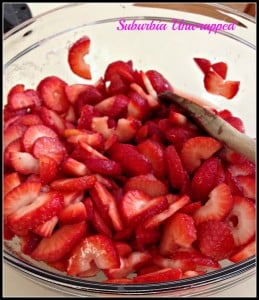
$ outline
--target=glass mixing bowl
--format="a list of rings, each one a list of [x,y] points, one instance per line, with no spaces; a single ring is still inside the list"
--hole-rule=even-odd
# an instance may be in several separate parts
[[[161,8],[153,8],[154,4],[146,5],[138,4],[73,4],[56,9],[32,19],[13,29],[4,36],[4,100],[9,89],[17,83],[23,83],[28,88],[35,88],[41,79],[49,75],[56,75],[70,83],[85,83],[86,81],[78,77],[71,72],[67,63],[67,52],[70,45],[84,34],[91,38],[91,48],[87,60],[91,67],[93,83],[103,74],[108,63],[117,60],[132,60],[135,68],[142,70],[155,69],[162,73],[175,87],[223,109],[229,109],[244,122],[247,134],[252,137],[256,137],[256,75],[255,20],[249,16],[236,12],[221,5],[199,4],[159,4]],[[18,270],[25,276],[36,282],[73,295],[105,296],[109,297],[134,295],[157,296],[194,296],[203,295],[207,296],[237,284],[255,275],[255,256],[236,264],[227,264],[224,268],[201,276],[169,282],[137,285],[121,285],[101,283],[98,278],[83,279],[66,276],[19,253],[19,246],[16,240],[4,243],[4,261]],[[203,57],[215,61],[226,61],[229,67],[228,78],[241,81],[240,89],[234,100],[226,100],[210,94],[205,91],[200,70],[194,65],[193,57]],[[212,32],[197,30],[193,31],[187,30],[117,30],[121,18],[130,21],[135,20],[140,23],[155,21],[170,25],[173,19],[182,20],[189,24],[200,23],[205,24],[236,23],[236,28],[231,31]]]

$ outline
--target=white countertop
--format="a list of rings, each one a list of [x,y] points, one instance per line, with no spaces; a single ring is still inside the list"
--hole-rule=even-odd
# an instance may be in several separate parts
[[[41,286],[24,277],[18,272],[9,266],[4,263],[3,276],[3,296],[6,297],[69,297],[69,295]],[[230,289],[226,290],[214,295],[214,297],[256,297],[256,277],[254,276],[248,280]],[[67,4],[68,3],[28,3],[31,10],[33,16],[37,15],[53,8]]]

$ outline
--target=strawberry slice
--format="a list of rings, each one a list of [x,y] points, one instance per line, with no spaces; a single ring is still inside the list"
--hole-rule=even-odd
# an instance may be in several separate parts
[[[237,93],[239,90],[240,85],[240,81],[225,81],[223,86],[220,92],[220,95],[228,99],[232,99]],[[242,131],[243,133],[243,129],[241,129]]]
[[[229,187],[233,196],[235,195],[239,196],[243,196],[243,189],[238,179],[238,177],[233,176],[229,170],[225,170],[225,175],[226,183]]]
[[[35,142],[38,138],[45,137],[56,138],[57,136],[57,134],[51,129],[44,125],[33,125],[35,126],[30,126],[25,132],[22,139],[22,143],[24,148],[26,152],[32,152],[32,149]]]
[[[231,172],[232,176],[245,176],[250,175],[254,176],[255,174],[255,164],[251,162],[248,160],[244,160],[242,163],[238,164],[231,164],[228,168],[229,171]]]
[[[105,99],[95,105],[95,109],[102,115],[104,115],[112,118],[116,118],[123,117],[126,115],[128,102],[129,102],[129,98],[124,95],[117,95]]]
[[[57,225],[59,219],[56,215],[49,220],[40,225],[39,225],[32,231],[34,232],[38,235],[42,237],[50,237],[52,234],[54,230],[56,225]]]
[[[193,216],[196,224],[198,224],[206,221],[213,220],[221,221],[222,220],[228,215],[231,210],[233,206],[233,200],[230,189],[225,183],[222,183],[218,185],[210,192],[208,201],[200,208],[195,212]]]
[[[9,155],[9,159],[11,164],[15,170],[21,174],[25,175],[32,174],[39,174],[39,161],[33,157],[30,153],[24,152],[11,152]]]
[[[231,261],[236,263],[246,259],[256,254],[256,245],[254,240],[252,241],[243,247],[235,253],[231,255],[229,259]]]
[[[208,59],[200,58],[193,58],[195,62],[204,74],[205,75],[209,72],[211,67],[211,63]]]
[[[160,241],[159,247],[159,251],[161,255],[167,256],[173,253],[177,248],[182,247],[189,248],[192,244],[197,238],[196,231],[193,218],[186,214],[177,212],[166,220],[163,228],[162,235]]]
[[[150,108],[147,100],[140,95],[140,94],[135,91],[131,89],[130,90],[128,93],[129,100],[127,108],[128,114],[128,116],[130,116],[134,117],[139,120],[145,120],[150,113]]]
[[[256,186],[255,177],[251,176],[238,176],[238,180],[242,188],[244,197],[246,197],[254,200],[255,202],[256,194]]]
[[[64,208],[59,212],[58,217],[59,221],[63,224],[69,224],[78,223],[87,219],[87,213],[85,205],[82,202],[72,203],[71,205]]]
[[[13,166],[10,160],[10,154],[13,153],[18,152],[22,152],[22,149],[21,138],[18,138],[18,139],[11,142],[6,148],[4,152],[4,164],[5,168]]]
[[[127,192],[131,190],[138,190],[143,192],[153,198],[166,195],[168,193],[168,189],[166,185],[161,181],[156,178],[153,174],[147,174],[145,175],[141,175],[132,177],[128,180],[124,186],[124,192]]]
[[[42,120],[39,115],[33,114],[29,114],[22,116],[18,117],[14,123],[15,124],[19,125],[19,124],[27,126],[40,125],[41,125],[43,124]]]
[[[180,269],[176,269],[166,268],[161,270],[146,274],[137,276],[133,278],[133,282],[136,283],[140,284],[141,283],[148,283],[165,282],[169,281],[178,280],[182,278],[182,270]]]
[[[22,237],[21,238],[21,249],[22,253],[27,254],[25,255],[30,255],[35,248],[36,248],[39,243],[41,239],[41,237],[33,232],[31,231],[29,231],[28,234]]]
[[[82,176],[89,175],[90,173],[89,169],[87,167],[84,163],[78,161],[70,157],[68,157],[62,162],[61,167],[62,171],[66,174],[74,176]]]
[[[96,177],[92,175],[88,176],[84,176],[76,178],[63,179],[59,179],[52,181],[51,185],[50,183],[51,188],[55,189],[55,190],[68,192],[86,190],[92,188],[96,181]]]
[[[33,202],[28,205],[24,206],[20,208],[10,215],[8,216],[8,220],[10,227],[14,232],[18,232],[22,230],[32,229],[40,225],[49,220],[54,216],[55,216],[59,213],[63,206],[63,195],[59,193],[55,192],[46,192],[40,194]]]
[[[222,144],[218,141],[213,138],[209,137],[208,137],[198,136],[200,137],[195,137],[190,139],[186,142],[183,145],[181,152],[181,157],[183,165],[189,173],[191,173],[201,165],[201,161],[209,158],[215,153],[222,147]]]
[[[32,98],[28,95],[27,95],[23,92],[18,92],[16,93],[12,93],[12,95],[9,95],[8,100],[8,107],[9,105],[10,109],[17,110],[25,108],[30,108],[34,106],[35,104]]]
[[[22,137],[23,135],[26,131],[27,127],[23,125],[11,125],[13,126],[9,126],[4,132],[4,150],[14,141]]]
[[[140,224],[136,229],[135,232],[135,244],[137,249],[141,251],[143,251],[147,245],[154,244],[159,240],[161,234],[160,231],[159,227],[154,227],[150,229],[147,229]]]
[[[20,185],[21,181],[17,172],[15,172],[5,175],[4,176],[4,196],[11,191],[16,187]]]
[[[104,270],[119,267],[119,257],[116,249],[111,239],[103,235],[92,235],[88,237],[81,241],[72,253],[69,260],[69,264],[67,270],[68,275],[76,275],[80,273],[84,272],[90,269],[91,263],[93,261],[99,269]]]
[[[42,106],[39,110],[39,113],[44,124],[46,126],[54,130],[59,136],[63,136],[66,126],[65,125],[65,120],[57,113],[53,110],[47,109],[47,108]]]
[[[255,215],[256,215],[254,203],[248,199],[243,197],[237,196],[233,196],[233,200],[234,202],[233,207],[226,219],[226,221],[229,225],[234,238],[235,246],[240,246],[246,244],[255,234]]]
[[[93,173],[97,173],[103,175],[113,176],[117,176],[121,174],[121,169],[120,165],[116,162],[112,160],[108,159],[93,158],[89,158],[85,160],[85,164],[87,168],[88,169]]]
[[[58,77],[54,76],[49,76],[40,81],[40,82],[37,87],[37,91],[39,94],[42,100],[44,105],[48,108],[58,113],[63,113],[67,111],[69,107],[69,102],[66,96],[65,89],[67,83],[62,80]]]
[[[51,237],[43,238],[38,245],[35,250],[31,253],[31,257],[36,260],[48,262],[54,262],[60,260],[66,256],[74,247],[85,235],[87,229],[86,222],[83,222],[70,225],[64,225],[59,228],[55,231]]]
[[[221,78],[225,80],[226,79],[227,71],[228,67],[226,63],[222,62],[218,62],[211,65],[211,66],[214,71],[220,76],[221,76]]]
[[[165,91],[172,91],[173,89],[169,82],[166,80],[162,74],[155,70],[148,70],[145,74],[148,78],[151,84],[154,89],[158,94]]]
[[[85,84],[74,84],[70,85],[66,85],[65,88],[65,92],[68,99],[71,104],[75,104],[75,103],[78,99],[82,93],[87,91],[89,87],[89,85]]]
[[[89,53],[90,43],[90,39],[88,36],[84,36],[78,40],[69,48],[68,57],[68,62],[72,72],[81,77],[85,79],[91,79],[91,76],[90,67],[85,61],[83,57]]]
[[[13,213],[14,213],[21,208],[30,204],[37,198],[40,192],[41,186],[41,184],[37,182],[24,182],[14,188],[8,193],[6,195],[4,199],[4,218],[5,218]]]
[[[128,243],[124,242],[114,242],[114,246],[115,246],[118,253],[120,257],[128,257],[132,252],[132,248]]]
[[[212,258],[216,260],[221,260],[228,257],[234,247],[234,239],[230,228],[227,223],[221,221],[213,220],[211,221],[207,221],[202,223],[197,226],[197,234],[199,246],[200,251],[205,255]]]
[[[45,155],[41,155],[39,158],[39,170],[40,180],[43,185],[45,185],[49,183],[55,179],[57,175],[58,171],[58,167],[57,163],[54,159],[50,157]]]
[[[115,133],[118,137],[118,141],[122,143],[125,143],[131,141],[135,136],[140,126],[140,121],[132,117],[127,117],[129,118],[122,118],[118,119],[116,128]]]
[[[130,82],[134,82],[133,71],[132,65],[132,61],[125,62],[121,61],[114,61],[108,65],[105,71],[104,78],[105,81],[112,81],[113,79],[118,77],[123,79],[123,81]]]

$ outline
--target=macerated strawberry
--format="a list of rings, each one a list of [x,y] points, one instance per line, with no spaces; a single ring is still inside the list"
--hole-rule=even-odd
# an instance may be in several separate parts
[[[126,182],[124,186],[124,191],[127,192],[131,190],[138,190],[143,192],[150,196],[152,198],[166,195],[168,193],[168,189],[166,185],[161,181],[156,178],[153,174],[148,174],[144,175],[140,175],[132,177],[126,181]]]
[[[87,213],[85,205],[81,202],[77,202],[79,203],[74,203],[64,208],[59,212],[58,217],[59,221],[63,224],[71,224],[78,223],[87,219]]]
[[[8,146],[9,145],[14,141],[22,137],[25,132],[26,132],[27,126],[21,125],[11,125],[13,126],[9,126],[6,130],[4,130],[3,138],[4,136],[3,142],[4,140],[4,146],[3,150],[5,150]]]
[[[47,126],[52,129],[60,136],[62,136],[64,132],[66,127],[65,124],[65,120],[56,112],[55,111],[42,106],[39,110],[39,113],[43,122],[45,126]]]
[[[21,241],[21,249],[22,253],[27,254],[25,255],[30,255],[35,248],[36,248],[39,243],[41,239],[41,237],[37,234],[31,231],[30,230],[27,235],[20,237]]]
[[[165,268],[166,269],[161,269],[161,270],[146,274],[137,276],[133,278],[133,282],[136,283],[152,283],[169,281],[178,280],[182,278],[182,271],[181,269],[177,269]]]
[[[25,175],[32,174],[39,174],[40,169],[39,167],[39,163],[38,159],[35,159],[30,153],[24,152],[10,152],[9,157],[10,164],[12,165],[15,170],[21,174]]]
[[[255,240],[253,240],[233,254],[229,257],[229,260],[236,263],[246,259],[256,254],[256,247]]]
[[[50,185],[51,187],[52,188],[56,190],[68,192],[69,191],[78,191],[90,189],[94,184],[96,181],[96,177],[92,175],[88,175],[90,176],[83,176],[75,178],[61,179],[54,180]]]
[[[230,188],[224,183],[222,183],[218,185],[210,192],[208,201],[196,211],[193,216],[196,224],[198,225],[200,223],[211,220],[220,221],[224,219],[230,212],[233,206],[233,198],[231,194]]]
[[[85,160],[85,164],[87,168],[88,169],[93,173],[97,173],[99,174],[113,176],[117,176],[121,174],[121,169],[120,165],[116,162],[112,160],[108,159],[94,158],[89,158]]]
[[[68,54],[68,62],[72,72],[81,77],[85,79],[91,79],[91,76],[90,67],[85,61],[83,57],[89,53],[90,43],[90,39],[88,36],[84,36],[76,41],[69,49]]]
[[[66,272],[70,275],[76,275],[83,272],[87,271],[90,267],[91,262],[94,261],[98,268],[104,270],[119,267],[119,257],[116,249],[111,239],[103,235],[92,235],[87,237],[79,243],[72,253],[69,260],[69,264]]]
[[[165,221],[163,229],[162,234],[159,245],[159,251],[161,255],[167,256],[173,253],[177,248],[182,247],[188,248],[197,238],[196,231],[196,227],[195,227],[193,218],[186,214],[177,212]]]
[[[4,196],[11,191],[16,187],[20,185],[21,181],[18,173],[16,172],[15,172],[8,174],[4,175]]]
[[[202,58],[193,58],[195,62],[204,74],[204,75],[208,73],[209,72],[211,67],[211,63],[208,59]]]
[[[255,202],[256,194],[256,186],[255,177],[251,176],[238,176],[238,180],[240,185],[242,188],[244,197],[246,197],[254,200]]]
[[[109,150],[109,155],[111,159],[119,163],[123,171],[126,175],[133,176],[145,174],[150,173],[151,169],[151,164],[145,156],[138,151],[136,147],[130,144],[115,143]]]
[[[145,91],[141,86],[136,83],[132,83],[130,86],[130,88],[136,92],[143,98],[147,100],[149,107],[153,110],[159,107],[159,103],[158,98],[156,92],[154,96],[154,94],[150,94]],[[148,80],[148,84],[153,90],[153,88],[148,78],[146,77],[147,82]]]
[[[150,70],[146,72],[145,73],[145,74],[151,82],[152,86],[154,89],[158,94],[165,91],[173,91],[173,87],[170,84],[164,77],[162,74],[155,70]]]
[[[65,257],[74,247],[85,235],[87,229],[86,222],[79,223],[68,225],[64,225],[59,228],[55,231],[51,237],[43,238],[38,245],[31,254],[31,257],[36,260],[47,262],[54,262],[59,260]]]
[[[190,138],[189,140],[184,143],[181,152],[181,157],[183,165],[189,173],[191,173],[201,165],[201,161],[209,158],[215,153],[222,147],[222,144],[214,138],[208,137],[199,136],[199,137]]]
[[[205,255],[212,258],[216,260],[220,260],[228,257],[232,251],[234,247],[234,239],[230,228],[227,223],[222,221],[212,220],[211,221],[201,222],[197,227],[197,234],[199,246],[200,251]]]
[[[62,162],[61,167],[62,171],[66,174],[74,176],[83,176],[88,175],[91,173],[87,167],[85,163],[80,162],[70,157],[68,157]]]
[[[69,106],[69,104],[65,91],[65,86],[68,84],[62,80],[58,77],[54,76],[48,76],[50,77],[46,77],[42,80],[40,82],[37,87],[37,91],[39,94],[42,100],[44,105],[48,108],[58,113],[63,113],[67,111]]]
[[[233,207],[226,219],[226,221],[229,225],[234,238],[235,246],[245,245],[255,234],[256,227],[255,226],[255,219],[256,215],[254,203],[248,199],[244,197],[237,196],[233,196]]]
[[[224,62],[218,62],[213,64],[212,63],[211,67],[218,75],[222,77],[222,79],[226,79],[227,72],[228,68],[227,64]]]
[[[50,219],[42,224],[39,225],[33,229],[33,233],[34,232],[38,235],[42,237],[50,237],[52,234],[54,230],[56,225],[57,225],[58,221],[59,220],[57,216],[55,216]]]
[[[11,228],[15,233],[21,230],[32,229],[38,226],[51,219],[52,217],[57,215],[61,210],[63,206],[63,195],[56,192],[52,191],[50,192],[44,192],[39,194],[35,200],[31,203],[25,206],[21,207],[14,212],[8,216],[8,222]]]

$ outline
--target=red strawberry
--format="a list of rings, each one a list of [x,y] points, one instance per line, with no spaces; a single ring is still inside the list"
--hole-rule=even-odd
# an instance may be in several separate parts
[[[133,73],[132,62],[130,61],[126,62],[120,61],[115,61],[111,63],[110,63],[106,69],[105,71],[104,78],[105,81],[112,81],[114,77],[116,77],[118,76],[127,82],[133,82],[134,80]]]
[[[161,255],[167,256],[175,251],[179,247],[183,247],[187,248],[190,247],[193,242],[197,239],[196,230],[194,223],[194,221],[192,217],[186,214],[176,212],[176,213],[166,220],[163,228],[162,235],[160,240],[159,249]]]
[[[146,274],[137,276],[133,278],[133,282],[136,283],[140,284],[141,283],[148,283],[165,282],[169,281],[178,280],[182,278],[182,271],[181,269],[177,269],[165,268],[166,269],[161,269],[161,270]]]
[[[159,104],[159,103],[156,93],[155,95],[147,93],[143,90],[143,88],[136,83],[132,83],[130,86],[130,88],[136,92],[143,98],[147,100],[149,107],[153,109],[158,108]],[[152,89],[153,89],[150,82],[148,78],[147,77],[148,83]]]
[[[42,106],[39,111],[39,113],[44,124],[45,125],[52,129],[60,136],[62,136],[64,132],[66,127],[65,124],[65,120],[53,110],[47,109],[47,108]]]
[[[166,165],[163,148],[162,147],[158,142],[148,139],[137,145],[137,150],[145,156],[151,163],[154,175],[158,178],[161,179],[166,175]]]
[[[4,150],[6,149],[8,145],[12,143],[14,141],[22,137],[27,128],[26,126],[22,125],[11,125],[13,126],[9,126],[4,132]]]
[[[55,179],[58,172],[58,166],[56,161],[52,158],[48,156],[44,155],[43,155],[39,157],[39,168],[40,180],[43,185],[45,185],[49,183]]]
[[[234,239],[235,245],[238,246],[246,244],[255,234],[255,217],[256,215],[254,203],[248,199],[243,197],[235,196],[233,197],[234,203],[233,207],[226,219],[231,229]]]
[[[112,160],[108,159],[93,158],[89,158],[85,160],[85,164],[88,169],[93,173],[96,173],[104,175],[113,176],[117,176],[121,174],[121,169],[120,165],[116,162]]]
[[[33,146],[35,142],[38,138],[45,137],[56,138],[57,136],[57,135],[53,130],[49,128],[44,125],[33,125],[35,126],[30,126],[25,132],[22,139],[23,146],[25,150],[25,151],[30,152],[32,151]]]
[[[226,79],[227,71],[228,67],[226,63],[222,62],[218,62],[211,65],[211,66],[214,71],[220,76],[223,78],[221,79]]]
[[[256,185],[255,178],[252,176],[238,176],[238,180],[242,188],[244,197],[246,197],[255,200],[256,196]]]
[[[89,169],[87,167],[84,163],[78,161],[70,157],[68,157],[63,161],[61,165],[62,171],[66,174],[74,176],[82,176],[89,175],[90,173]]]
[[[114,245],[111,240],[107,237],[103,235],[94,235],[87,237],[82,241],[81,241],[72,253],[69,260],[69,265],[67,271],[68,275],[76,275],[83,272],[87,271],[90,267],[91,262],[94,261],[98,268],[103,270],[119,267],[119,257],[116,249]]]
[[[192,202],[186,205],[182,208],[180,210],[181,213],[184,213],[192,216],[201,206],[202,205],[200,201],[196,201],[198,202]]]
[[[129,100],[127,108],[128,114],[128,116],[130,116],[134,117],[139,120],[145,120],[147,116],[148,116],[150,112],[150,108],[147,100],[140,95],[140,94],[135,91],[131,89],[130,90],[128,93]]]
[[[117,95],[105,99],[95,105],[95,109],[102,115],[104,115],[113,118],[124,117],[126,113],[129,100],[129,98],[123,95]]]
[[[250,257],[256,254],[256,249],[255,240],[252,241],[240,249],[235,253],[230,256],[232,257],[228,258],[233,262],[237,263]]]
[[[22,149],[21,138],[18,138],[10,143],[6,148],[4,152],[4,164],[5,168],[13,166],[12,165],[10,159],[10,154],[13,153],[18,152],[22,152]]]
[[[213,220],[211,221],[207,221],[202,223],[197,226],[197,232],[199,247],[200,250],[203,254],[216,260],[220,260],[228,257],[234,247],[234,240],[230,229],[227,223],[220,221]]]
[[[4,218],[19,210],[19,209],[28,205],[32,203],[38,196],[40,192],[41,186],[41,184],[37,182],[24,182],[14,188],[7,194],[6,195],[4,199]]]
[[[128,117],[127,119],[123,118],[121,118],[118,120],[116,128],[115,133],[118,137],[118,141],[122,143],[124,143],[128,142],[134,138],[140,126],[140,121],[132,117]]]
[[[144,155],[137,151],[136,147],[130,144],[115,143],[109,150],[109,154],[112,160],[113,160],[119,163],[124,173],[130,176],[133,176],[145,174],[149,173],[151,170],[151,165]]]
[[[7,97],[8,102],[12,96],[16,93],[20,93],[24,92],[25,88],[24,84],[16,84],[16,85],[12,87],[9,91]]]
[[[51,237],[43,238],[35,250],[31,253],[31,257],[36,260],[48,262],[54,262],[59,260],[65,257],[84,236],[85,236],[87,228],[85,222],[80,222],[82,223],[78,223],[70,225],[64,225],[59,228],[55,231]]]
[[[124,191],[127,192],[131,190],[138,190],[143,192],[153,198],[156,197],[162,196],[167,194],[168,192],[167,186],[161,181],[157,179],[151,174],[148,174],[144,175],[139,175],[131,178],[127,180],[126,184],[124,186]]]
[[[213,138],[209,137],[198,136],[200,137],[195,137],[190,139],[184,143],[181,152],[181,157],[183,165],[189,173],[191,173],[200,166],[202,159],[207,159],[210,157],[222,147],[222,144],[218,141]]]
[[[152,229],[148,228],[149,229],[144,228],[142,224],[141,224],[136,228],[135,233],[135,245],[138,250],[142,251],[144,250],[146,245],[154,244],[159,240],[160,236],[160,231],[158,227],[150,228]]]
[[[30,108],[34,106],[35,104],[33,100],[30,96],[23,92],[18,92],[16,93],[12,93],[12,95],[9,95],[8,100],[8,107],[13,110],[17,110],[25,108]]]
[[[64,208],[59,212],[58,217],[59,221],[63,224],[69,224],[78,223],[87,219],[87,213],[85,205],[81,202],[77,202],[79,203],[74,203]]]
[[[17,172],[15,172],[5,175],[4,176],[4,196],[11,191],[16,187],[20,185],[21,181]]]
[[[132,252],[132,248],[128,243],[124,242],[114,242],[114,246],[115,246],[120,257],[128,257]]]
[[[226,183],[229,187],[233,196],[235,195],[239,196],[243,196],[243,189],[238,179],[238,177],[234,177],[228,169],[226,170],[225,171],[225,175]]]
[[[69,143],[75,144],[79,143],[79,141],[87,143],[88,145],[93,147],[96,148],[102,149],[104,143],[102,134],[98,133],[89,132],[81,130],[75,129],[66,129],[64,133],[64,135]]]
[[[68,55],[68,62],[72,72],[81,77],[85,79],[91,79],[91,76],[90,67],[85,61],[83,57],[89,53],[90,43],[90,38],[87,36],[85,36],[73,43],[69,50]]]
[[[39,161],[33,157],[30,153],[24,152],[11,152],[9,155],[9,159],[11,164],[15,170],[21,174],[25,175],[32,174],[39,174]]]
[[[90,129],[91,127],[93,117],[99,116],[99,114],[94,108],[92,105],[85,104],[81,109],[79,114],[79,118],[77,122],[78,128],[79,129]]]
[[[74,203],[76,203],[82,201],[84,197],[84,192],[82,191],[75,191],[73,192],[62,192],[64,199],[64,207],[66,207]]]
[[[69,107],[69,103],[65,92],[66,82],[55,76],[49,76],[40,81],[39,85],[37,87],[37,91],[39,94],[42,100],[44,105],[48,108],[58,113],[63,113],[67,111]]]
[[[200,58],[193,58],[195,62],[204,74],[204,75],[208,73],[209,72],[211,67],[211,63],[208,59]]]
[[[68,192],[69,191],[78,191],[90,189],[95,184],[96,180],[95,176],[91,175],[92,176],[84,176],[76,178],[63,179],[59,179],[52,181],[51,185],[50,183],[51,188],[55,189],[56,190]]]
[[[58,165],[62,162],[66,153],[66,151],[65,147],[61,141],[58,138],[54,137],[50,137],[45,136],[38,138],[35,142],[33,146],[32,152],[35,157],[38,158],[41,156],[48,156],[53,159],[55,160]]]
[[[111,226],[108,222],[108,225],[105,218],[104,220],[103,214],[101,213],[96,209],[91,201],[88,201],[87,208],[87,215],[89,211],[89,206],[92,206],[93,211],[91,213],[90,223],[91,223],[97,232],[98,233],[102,234],[110,238],[112,237],[112,233]],[[86,206],[86,201],[85,204]]]
[[[89,87],[89,85],[85,84],[73,84],[71,85],[66,85],[65,88],[65,92],[68,99],[70,103],[75,104],[79,97],[82,93],[87,91]]]
[[[200,167],[196,170],[193,176],[191,184],[191,192],[192,198],[194,201],[198,201],[205,202],[208,198],[209,193],[220,183],[224,181],[224,171],[221,162],[218,158],[214,157],[211,157],[202,163]]]
[[[19,124],[27,126],[40,125],[44,124],[43,123],[42,120],[39,115],[33,114],[28,114],[20,117],[18,117],[20,118],[13,123],[18,124]]]
[[[52,234],[58,222],[58,218],[59,217],[55,216],[50,219],[42,224],[37,226],[33,231],[34,232],[38,235],[42,237],[50,237]]]
[[[231,164],[228,169],[231,172],[232,176],[240,176],[255,175],[255,164],[251,162],[248,160],[244,160],[242,163],[238,164]]]
[[[54,216],[55,216],[59,213],[63,206],[63,195],[59,193],[55,192],[46,192],[40,194],[33,202],[28,205],[24,206],[20,208],[10,215],[8,217],[8,221],[13,231],[17,232],[21,230],[32,229],[40,225],[49,220]]]
[[[173,89],[169,82],[166,80],[162,74],[155,70],[148,70],[150,71],[145,72],[145,74],[148,78],[151,83],[151,84],[154,89],[158,94],[165,91],[172,91]]]
[[[21,249],[22,253],[27,254],[25,255],[30,255],[35,248],[36,248],[39,243],[41,239],[41,237],[33,232],[31,231],[29,231],[28,234],[22,237],[21,238]]]
[[[224,219],[229,213],[231,210],[233,206],[233,200],[230,189],[225,183],[221,183],[212,190],[209,195],[209,200],[200,208],[195,212],[193,216],[196,224],[211,220],[220,221]]]
[[[239,89],[240,83],[239,81],[225,81],[225,82],[221,90],[220,95],[228,99],[232,99],[237,93]],[[241,129],[242,131],[243,133],[243,129]]]

